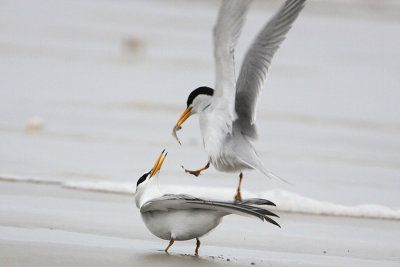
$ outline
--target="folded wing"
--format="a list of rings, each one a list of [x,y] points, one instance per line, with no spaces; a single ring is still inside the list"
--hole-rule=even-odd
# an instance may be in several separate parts
[[[287,0],[274,16],[270,19],[258,35],[248,51],[243,62],[238,79],[236,87],[236,93],[235,108],[238,118],[236,122],[242,133],[252,138],[257,138],[257,132],[254,124],[256,120],[256,109],[258,97],[265,81],[274,55],[285,38],[292,25],[305,5],[305,0]]]
[[[143,213],[153,211],[183,210],[192,209],[200,209],[220,212],[226,215],[230,214],[234,214],[251,217],[256,217],[264,221],[264,220],[280,227],[278,223],[268,216],[280,217],[279,216],[266,209],[259,206],[252,206],[255,205],[276,205],[269,201],[262,199],[247,199],[241,202],[218,201],[196,198],[189,195],[184,195],[166,194],[159,198],[153,199],[143,204],[140,210]]]

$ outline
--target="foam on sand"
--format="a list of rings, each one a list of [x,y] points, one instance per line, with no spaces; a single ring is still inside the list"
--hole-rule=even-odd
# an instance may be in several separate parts
[[[250,198],[255,197],[264,198],[272,201],[277,205],[276,210],[280,211],[320,215],[337,216],[343,216],[386,219],[400,220],[400,211],[386,206],[373,204],[366,204],[354,206],[350,206],[312,199],[295,193],[278,189],[256,193],[247,191],[242,192],[243,198]],[[5,180],[9,181],[53,184],[57,184],[65,188],[77,190],[83,190],[121,194],[134,194],[136,190],[136,186],[134,183],[105,181],[76,181],[56,182],[38,178],[9,175],[0,175],[0,180]],[[224,187],[217,188],[201,187],[191,187],[179,185],[162,186],[160,189],[166,193],[183,193],[205,198],[228,200],[232,199],[233,193],[237,189]]]
[[[354,206],[349,206],[323,201],[316,200],[287,191],[276,189],[257,193],[243,191],[242,194],[244,198],[258,197],[267,199],[273,201],[277,206],[276,210],[280,211],[301,213],[321,215],[338,216],[345,216],[356,217],[389,219],[400,220],[400,210],[396,210],[385,206],[373,204],[366,204]],[[161,189],[166,193],[183,193],[195,196],[215,199],[232,200],[233,193],[237,189],[224,187],[220,188],[198,187],[192,187],[177,185],[161,186]],[[114,193],[133,194],[137,187],[131,183],[99,182],[67,182],[62,185],[70,189],[90,190]]]

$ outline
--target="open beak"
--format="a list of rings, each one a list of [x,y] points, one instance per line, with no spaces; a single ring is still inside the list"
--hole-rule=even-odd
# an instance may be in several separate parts
[[[187,108],[182,114],[178,121],[176,125],[177,128],[180,129],[182,124],[190,117],[192,108]]]
[[[165,154],[163,158],[163,155],[165,151],[165,148],[161,153],[156,162],[154,166],[151,171],[150,176],[150,178],[156,174],[161,168],[161,166],[162,166],[165,159],[168,153]]]

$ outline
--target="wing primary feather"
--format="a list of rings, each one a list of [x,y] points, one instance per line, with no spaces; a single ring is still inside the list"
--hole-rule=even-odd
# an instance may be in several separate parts
[[[201,203],[193,201],[187,201],[190,203],[194,204],[198,204],[202,206],[204,205],[205,206],[209,205],[217,207],[227,208],[228,209],[245,213],[259,218],[263,221],[267,221],[279,227],[281,226],[275,221],[266,215],[255,210],[254,211],[250,205],[250,207],[246,207],[243,205],[225,205],[229,203],[225,203],[221,202],[213,202],[215,201],[210,202],[204,201]]]
[[[250,199],[245,199],[240,202],[242,204],[259,205],[265,205],[276,206],[276,204],[271,201],[265,199],[257,198],[248,198]]]
[[[240,71],[236,86],[235,109],[238,118],[234,123],[240,127],[242,133],[253,139],[257,139],[257,132],[255,127],[257,104],[260,93],[267,76],[273,56],[286,36],[305,4],[305,0],[287,0],[277,12],[267,23],[260,32],[247,52]]]
[[[247,0],[224,0],[219,10],[216,23],[213,29],[214,52],[215,68],[215,91],[213,98],[212,107],[219,110],[220,114],[223,114],[227,122],[227,126],[223,125],[221,126],[224,132],[232,132],[232,123],[236,118],[235,105],[236,83],[236,79],[234,57],[234,51],[243,27],[248,8],[251,1]]]
[[[180,195],[166,194],[159,198],[153,199],[143,204],[140,210],[143,213],[153,211],[167,211],[171,209],[179,210],[192,209],[207,209],[221,212],[226,215],[233,213],[240,215],[254,216],[264,221],[267,221],[280,227],[279,224],[268,216],[280,217],[266,209],[259,207],[250,205],[251,202],[254,205],[270,205],[270,201],[262,199],[248,199],[243,202],[232,202],[208,200],[198,198],[188,195]]]

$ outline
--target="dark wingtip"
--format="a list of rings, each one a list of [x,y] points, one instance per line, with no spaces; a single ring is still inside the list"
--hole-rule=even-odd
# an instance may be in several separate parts
[[[273,202],[268,200],[264,200],[269,203],[265,205],[268,205],[275,206],[276,208],[276,204]]]
[[[267,216],[264,216],[264,219],[272,224],[273,224],[279,227],[280,229],[281,227],[276,221],[272,219]]]
[[[281,218],[278,215],[266,209],[262,208],[258,208],[257,211],[258,212],[264,215],[265,216],[273,216],[279,218]]]
[[[266,205],[275,206],[277,205],[273,202],[269,200],[260,198],[248,198],[250,199],[245,199],[238,203],[244,204],[261,205]]]
[[[266,205],[275,206],[277,205],[273,202],[269,200],[265,199],[259,199],[263,201],[263,205]]]
[[[272,216],[279,218],[281,218],[276,214],[274,213],[269,211],[269,214],[267,215]]]

